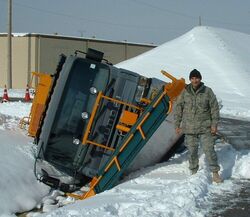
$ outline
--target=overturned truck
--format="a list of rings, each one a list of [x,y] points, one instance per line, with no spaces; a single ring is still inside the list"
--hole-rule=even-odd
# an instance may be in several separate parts
[[[37,74],[40,78],[31,111],[29,127],[29,134],[34,137],[38,148],[36,159],[35,174],[40,181],[54,188],[58,188],[66,192],[72,192],[85,185],[89,186],[88,190],[81,195],[69,194],[75,198],[83,199],[113,187],[157,129],[166,118],[172,109],[172,101],[181,92],[185,85],[184,79],[177,80],[165,71],[161,72],[172,80],[172,84],[153,78],[147,78],[131,71],[115,67],[103,58],[103,53],[89,48],[87,54],[76,50],[75,55],[66,57],[62,55],[54,75],[45,75]]]

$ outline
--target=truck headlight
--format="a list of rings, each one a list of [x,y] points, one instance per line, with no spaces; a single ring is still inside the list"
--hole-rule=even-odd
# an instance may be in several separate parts
[[[88,112],[82,112],[81,116],[83,120],[85,120],[89,118],[89,116]]]
[[[144,90],[145,89],[144,86],[137,86],[137,92],[136,90],[135,100],[136,102],[140,102],[143,96]]]
[[[91,87],[90,89],[90,93],[94,95],[97,94],[98,91],[97,90],[95,87]]]
[[[73,144],[78,145],[80,144],[80,140],[76,138],[73,139]]]

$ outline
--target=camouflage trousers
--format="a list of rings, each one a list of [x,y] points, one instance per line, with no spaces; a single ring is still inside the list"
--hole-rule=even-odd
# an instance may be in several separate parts
[[[220,170],[220,168],[217,161],[217,155],[214,149],[214,148],[215,141],[211,133],[206,133],[204,134],[186,134],[185,137],[185,146],[187,147],[189,154],[189,169],[192,171],[197,171],[199,167],[199,160],[198,153],[199,143],[201,143],[204,152],[207,160],[208,161],[211,172],[215,172]]]

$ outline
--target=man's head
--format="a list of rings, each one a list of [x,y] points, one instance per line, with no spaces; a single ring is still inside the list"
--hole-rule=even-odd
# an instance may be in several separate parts
[[[200,85],[202,77],[200,72],[197,70],[195,69],[191,71],[189,77],[191,83],[194,89],[197,89]]]

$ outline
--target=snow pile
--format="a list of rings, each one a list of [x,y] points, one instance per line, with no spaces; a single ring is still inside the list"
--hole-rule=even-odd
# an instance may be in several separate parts
[[[169,72],[177,78],[184,77],[187,83],[189,82],[188,77],[191,70],[195,68],[201,71],[205,84],[213,89],[219,99],[222,99],[223,108],[221,114],[239,117],[246,117],[250,120],[250,87],[248,83],[250,79],[250,63],[249,59],[250,53],[250,35],[228,30],[221,29],[210,27],[197,27],[178,38],[164,44],[156,48],[136,57],[118,64],[117,66],[123,68],[138,72],[148,77],[155,77],[160,79],[164,79],[160,72],[162,69]]]
[[[248,154],[242,156],[237,162],[236,160],[236,164],[233,171],[234,176],[238,178],[243,178],[250,179],[250,153],[246,153]]]
[[[0,199],[0,214],[6,216],[17,212],[21,212],[29,210],[35,207],[48,192],[49,188],[42,184],[38,183],[34,175],[33,169],[34,167],[34,154],[35,150],[32,144],[32,138],[25,135],[19,128],[19,122],[22,117],[29,115],[31,103],[13,102],[6,103],[0,103],[0,148],[1,152],[0,165],[0,172],[1,176],[0,183],[1,194]],[[18,92],[13,91],[14,96],[18,95]]]
[[[0,130],[0,148],[1,152],[0,165],[0,172],[1,176],[0,183],[0,190],[1,194],[0,199],[0,214],[11,214],[16,212],[20,212],[32,209],[41,199],[48,191],[48,187],[38,183],[35,178],[33,171],[34,160],[30,146],[31,139],[23,135],[19,132],[4,130]]]

